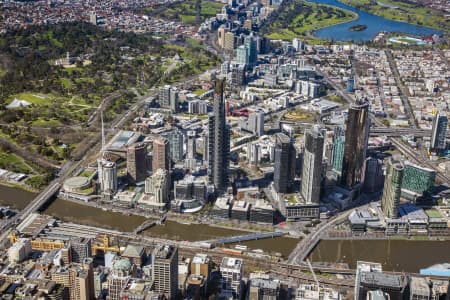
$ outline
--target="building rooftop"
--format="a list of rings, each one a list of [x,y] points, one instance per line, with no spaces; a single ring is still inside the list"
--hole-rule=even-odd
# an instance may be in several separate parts
[[[261,288],[268,289],[276,290],[279,286],[279,282],[269,279],[259,278],[255,278],[250,280],[250,286],[257,287]]]
[[[113,267],[115,270],[119,270],[127,272],[129,271],[131,267],[131,263],[129,259],[125,259],[119,259],[114,261]]]
[[[443,218],[442,214],[439,211],[435,209],[430,209],[425,211],[426,215],[430,218],[437,219]]]
[[[369,291],[368,294],[368,298],[366,299],[375,300],[386,300],[385,293],[381,290],[376,290],[374,291]]]
[[[176,248],[170,245],[160,245],[155,248],[154,254],[153,254],[155,259],[169,259],[173,254]]]
[[[404,284],[404,277],[401,275],[397,275],[389,274],[378,272],[362,272],[360,275],[360,282],[366,284],[387,287],[398,288],[402,288]]]
[[[249,209],[249,203],[248,203],[245,201],[235,201],[232,208],[233,211],[248,211]]]
[[[404,163],[405,167],[407,166],[422,170],[427,172],[434,173],[435,173],[435,171],[431,169],[424,167],[414,164],[413,163],[409,161],[405,161]]]
[[[222,268],[233,269],[237,271],[241,270],[242,266],[242,260],[238,258],[224,257],[222,260],[220,267],[222,270]]]
[[[129,244],[127,246],[122,254],[122,256],[127,257],[133,257],[138,258],[142,256],[145,250],[143,246]]]
[[[196,254],[193,258],[192,263],[197,264],[206,264],[210,262],[210,259],[207,254],[206,254],[200,253],[202,254]]]
[[[410,279],[410,286],[411,292],[415,294],[416,295],[426,295],[428,296],[430,292],[430,288],[427,279],[426,279],[422,277],[417,277],[411,276]]]
[[[273,206],[269,203],[264,200],[265,199],[257,199],[254,205],[252,205],[252,208],[257,209],[273,210]]]
[[[187,283],[193,285],[200,285],[205,281],[205,277],[202,275],[190,274],[187,280]]]
[[[382,265],[379,263],[368,262],[362,261],[357,261],[357,270],[364,272],[381,272],[382,270]]]
[[[416,206],[410,203],[402,204],[399,208],[399,213],[401,217],[407,217],[407,219],[411,222],[427,222],[428,218],[426,214],[423,209]]]
[[[229,205],[231,201],[231,197],[220,197],[215,201],[214,208],[229,210]]]
[[[284,144],[285,143],[290,143],[290,139],[286,134],[282,133],[277,133],[276,136],[276,141]]]
[[[450,278],[450,263],[444,263],[440,264],[436,264],[429,267],[428,268],[420,269],[420,274],[422,275],[426,275],[445,276],[449,276]]]

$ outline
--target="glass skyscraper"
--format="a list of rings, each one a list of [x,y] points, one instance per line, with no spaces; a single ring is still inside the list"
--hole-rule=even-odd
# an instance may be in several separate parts
[[[362,183],[363,177],[364,162],[365,162],[369,131],[369,111],[368,113],[369,103],[364,99],[359,99],[349,108],[345,138],[345,144],[342,168],[341,185],[349,189],[351,189]]]

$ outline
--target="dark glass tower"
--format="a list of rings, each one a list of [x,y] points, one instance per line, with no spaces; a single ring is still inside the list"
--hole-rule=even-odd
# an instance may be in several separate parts
[[[276,136],[275,154],[274,177],[274,187],[277,193],[286,193],[291,192],[294,181],[295,175],[296,155],[296,151],[294,147],[290,138],[286,135],[282,133],[278,133]]]
[[[364,99],[359,99],[349,109],[348,114],[347,125],[345,137],[345,141],[344,154],[342,166],[341,185],[349,189],[351,189],[363,182],[364,171],[364,162],[366,157],[366,153],[369,131],[369,117],[368,113],[369,103]]]
[[[225,113],[225,101],[224,96],[226,81],[223,79],[219,79],[215,81],[214,96],[214,103],[213,114],[209,114],[208,125],[208,177],[209,183],[214,185],[216,191],[221,192],[226,190],[228,183],[229,160],[230,146],[230,132],[229,128],[226,124]]]
[[[446,144],[446,133],[448,125],[448,120],[447,116],[438,112],[434,117],[432,125],[431,145],[431,149],[440,151],[445,150]]]

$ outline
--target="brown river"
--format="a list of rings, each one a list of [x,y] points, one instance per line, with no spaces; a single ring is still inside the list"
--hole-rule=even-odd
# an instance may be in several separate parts
[[[390,240],[372,240],[368,241],[354,240],[334,240],[320,242],[310,255],[311,261],[334,262],[341,262],[348,263],[353,269],[357,260],[361,260],[381,262],[385,270],[416,272],[420,269],[436,263],[450,262],[450,241],[442,242],[426,241]],[[122,231],[132,231],[147,219],[139,216],[127,216],[120,213],[106,211],[62,200],[58,198],[45,209],[44,213],[54,216],[63,220],[94,226],[100,226]],[[220,237],[247,234],[242,231],[199,224],[182,224],[169,220],[162,226],[155,226],[143,232],[146,235],[178,240],[195,241],[206,240]],[[244,242],[240,244],[246,245],[251,249],[262,249],[270,253],[280,252],[285,258],[295,247],[299,240],[287,237]],[[0,205],[6,205],[18,209],[23,208],[34,198],[35,194],[18,189],[0,185]]]

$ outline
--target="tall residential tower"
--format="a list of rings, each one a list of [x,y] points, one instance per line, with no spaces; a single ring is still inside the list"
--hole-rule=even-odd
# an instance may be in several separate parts
[[[402,181],[404,173],[404,167],[402,163],[390,159],[388,163],[386,176],[384,186],[383,194],[381,202],[381,207],[385,216],[389,218],[397,218],[399,213],[398,211],[399,207],[401,193]]]
[[[445,150],[446,144],[446,133],[448,124],[448,120],[447,116],[438,112],[435,116],[433,120],[432,127],[431,143],[430,148],[433,150],[440,151]]]
[[[282,133],[278,133],[276,136],[275,153],[274,178],[274,188],[277,193],[286,193],[290,192],[293,186],[295,174],[296,155],[296,151],[290,138],[286,135]]]
[[[301,182],[301,194],[307,203],[319,204],[320,200],[321,186],[322,162],[323,154],[324,137],[319,126],[314,126],[313,128],[305,132],[305,148],[303,156],[302,181]]]
[[[363,172],[368,140],[369,130],[369,103],[364,99],[359,99],[349,109],[348,114],[347,125],[345,137],[345,141],[344,154],[342,166],[341,185],[348,189],[352,189],[362,183],[364,174]]]
[[[221,192],[227,188],[228,182],[229,159],[230,145],[230,132],[229,128],[226,124],[225,111],[225,101],[224,96],[226,81],[225,79],[219,79],[215,81],[214,96],[214,103],[213,114],[209,114],[208,125],[208,179],[209,183],[214,185],[216,191]]]

